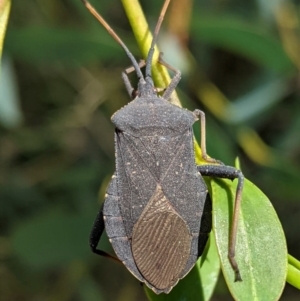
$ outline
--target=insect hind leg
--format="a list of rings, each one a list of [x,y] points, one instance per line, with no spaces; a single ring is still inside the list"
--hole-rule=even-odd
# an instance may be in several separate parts
[[[89,242],[92,252],[101,256],[111,259],[115,261],[120,262],[120,260],[104,251],[96,248],[100,240],[103,233],[105,227],[103,213],[103,208],[104,204],[103,203],[100,209],[94,222],[94,224],[92,230],[90,234]]]
[[[204,205],[203,212],[200,225],[199,239],[198,242],[198,256],[199,258],[202,254],[204,250],[210,233],[212,228],[212,204],[211,199],[209,193],[207,193],[206,198]]]
[[[232,224],[230,232],[230,236],[228,252],[228,258],[231,265],[235,273],[235,281],[242,281],[242,279],[239,270],[238,265],[235,259],[235,250],[237,234],[238,218],[240,210],[244,180],[244,177],[241,171],[233,167],[222,165],[201,165],[197,167],[198,172],[203,176],[207,176],[214,177],[232,179],[230,180],[238,179],[238,183],[236,191],[235,200],[234,211],[233,213]]]

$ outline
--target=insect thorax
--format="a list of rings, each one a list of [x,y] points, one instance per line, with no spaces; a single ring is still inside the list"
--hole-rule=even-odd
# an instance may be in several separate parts
[[[147,136],[154,134],[159,135],[178,135],[187,131],[197,119],[191,111],[178,107],[159,97],[154,97],[146,99],[137,98],[115,113],[112,117],[112,121],[118,130],[128,133],[136,137]]]

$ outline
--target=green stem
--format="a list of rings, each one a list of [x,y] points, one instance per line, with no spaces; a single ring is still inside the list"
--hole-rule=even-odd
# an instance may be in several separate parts
[[[292,265],[299,270],[300,270],[300,261],[299,261],[295,258],[289,254],[288,255],[288,263]]]
[[[6,29],[10,11],[11,1],[9,0],[0,0],[0,59],[2,54],[3,45]]]
[[[289,284],[299,289],[300,289],[300,262],[295,258],[290,255],[288,255],[288,266],[287,281]]]

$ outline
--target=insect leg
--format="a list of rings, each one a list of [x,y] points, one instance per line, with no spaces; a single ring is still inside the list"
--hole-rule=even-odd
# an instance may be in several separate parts
[[[207,176],[214,177],[231,179],[232,180],[238,178],[238,183],[236,191],[235,200],[234,211],[233,213],[232,224],[230,232],[230,238],[229,243],[228,256],[230,263],[235,273],[235,281],[242,281],[239,270],[238,265],[235,259],[235,250],[237,233],[238,219],[240,209],[242,193],[244,181],[244,177],[241,171],[233,167],[221,165],[201,165],[197,167],[198,172],[203,176]]]
[[[209,194],[207,192],[206,199],[204,205],[203,212],[201,220],[199,236],[198,245],[198,256],[199,258],[202,254],[206,245],[212,226],[212,204],[211,199]]]
[[[132,66],[126,69],[122,73],[122,78],[128,93],[131,98],[134,98],[135,96],[135,89],[133,88],[129,79],[128,76],[131,72],[135,71],[135,70],[134,66]],[[141,68],[144,67],[146,64],[145,60],[141,60],[138,65],[140,69]]]
[[[168,100],[173,92],[177,86],[181,78],[181,72],[165,62],[162,58],[163,53],[161,51],[158,62],[162,65],[166,67],[168,69],[174,72],[175,74],[170,83],[164,92],[162,96],[164,99]]]
[[[206,149],[206,130],[205,113],[202,111],[197,109],[193,112],[200,120],[201,139],[201,147],[202,157],[206,162],[213,163],[217,163],[223,165],[224,165],[223,162],[220,161],[216,159],[208,157]]]
[[[96,253],[97,254],[114,260],[118,262],[120,262],[117,258],[109,254],[104,251],[97,249],[97,246],[103,233],[105,227],[103,213],[103,206],[104,204],[103,203],[100,209],[94,222],[94,224],[92,230],[90,234],[89,242],[92,252]]]

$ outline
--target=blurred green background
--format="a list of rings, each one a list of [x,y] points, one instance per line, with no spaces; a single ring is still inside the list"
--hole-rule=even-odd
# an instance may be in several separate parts
[[[3,52],[0,89],[0,301],[26,300],[67,301],[146,300],[143,290],[136,279],[122,266],[92,254],[89,249],[88,240],[90,230],[114,167],[113,127],[109,116],[130,101],[121,79],[121,71],[129,66],[130,62],[120,47],[88,13],[79,0],[25,0],[13,2]],[[300,259],[299,229],[300,225],[300,101],[299,89],[300,49],[300,1],[275,0],[271,1],[259,0],[173,0],[158,40],[166,61],[184,72],[177,92],[184,107],[191,109],[199,108],[207,112],[207,142],[209,154],[232,166],[238,155],[245,176],[256,184],[271,200],[283,225],[290,254]],[[137,58],[141,57],[120,1],[95,1],[92,2],[126,43]],[[163,0],[145,1],[142,4],[148,21],[153,29]],[[221,277],[212,300],[232,300]],[[287,285],[281,300],[299,300],[299,291]],[[102,249],[112,252],[106,236],[101,242]],[[199,124],[195,125],[195,135],[199,138]]]

